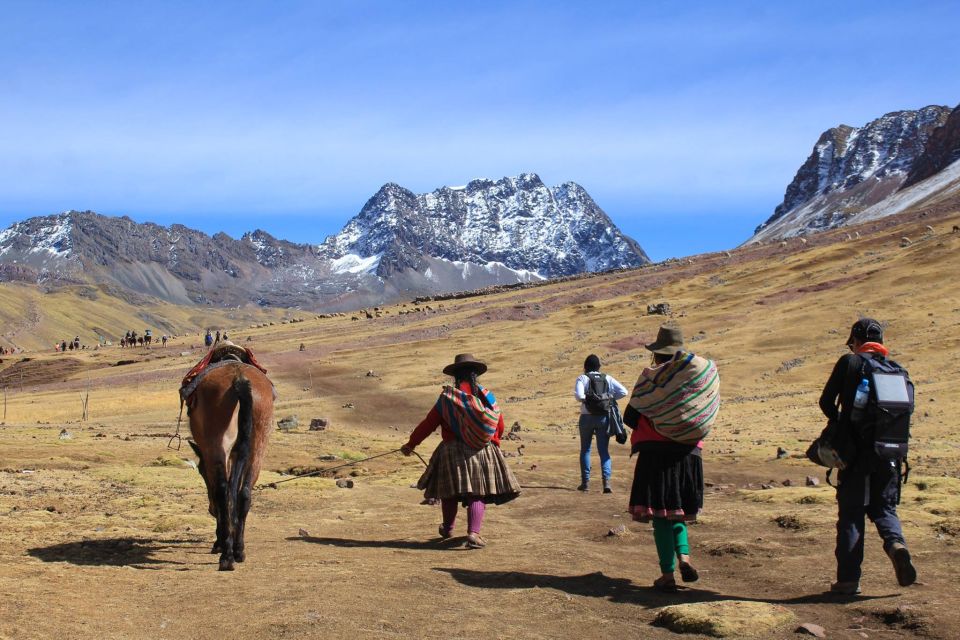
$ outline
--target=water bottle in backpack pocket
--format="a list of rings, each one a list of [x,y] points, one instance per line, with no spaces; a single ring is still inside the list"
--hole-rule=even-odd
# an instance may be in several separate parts
[[[851,421],[857,424],[862,422],[869,399],[870,384],[868,378],[862,378],[860,383],[857,388],[855,393],[851,415]]]

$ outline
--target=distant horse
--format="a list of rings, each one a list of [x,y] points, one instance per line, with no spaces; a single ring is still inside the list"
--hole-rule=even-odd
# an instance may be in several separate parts
[[[190,427],[193,438],[190,444],[199,459],[198,467],[207,487],[210,514],[217,518],[216,540],[211,552],[220,552],[219,570],[234,570],[234,561],[243,562],[245,558],[244,533],[245,521],[251,505],[252,487],[258,478],[268,436],[272,428],[273,404],[273,387],[267,376],[254,366],[231,362],[205,372],[188,402]]]
[[[119,345],[121,348],[125,348],[126,344],[126,335],[119,340]]]
[[[142,347],[144,346],[144,340],[143,336],[138,336],[136,340],[139,346]]]
[[[152,340],[152,335],[147,335],[143,336],[144,344],[145,346],[150,347]]]

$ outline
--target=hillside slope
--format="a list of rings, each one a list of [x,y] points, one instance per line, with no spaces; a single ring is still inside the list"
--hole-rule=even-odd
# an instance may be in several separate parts
[[[951,283],[960,265],[960,205],[945,211],[915,211],[851,228],[811,236],[806,243],[769,244],[493,294],[391,306],[374,313],[243,330],[278,389],[276,417],[326,418],[324,431],[273,432],[260,483],[289,481],[295,471],[339,469],[256,491],[248,529],[247,561],[232,575],[219,574],[209,548],[215,526],[191,455],[175,441],[178,380],[203,351],[136,353],[133,363],[115,367],[118,349],[76,355],[42,354],[32,361],[0,364],[0,379],[12,367],[30,365],[31,382],[22,390],[11,385],[0,442],[5,458],[0,474],[1,549],[0,635],[158,637],[219,637],[227,620],[238,638],[361,636],[447,638],[452,633],[510,638],[607,637],[612,626],[631,636],[668,640],[677,634],[651,624],[662,607],[675,604],[738,606],[738,602],[783,606],[801,621],[817,621],[833,637],[930,638],[960,637],[960,600],[953,569],[960,564],[960,452],[956,432],[960,294]],[[670,596],[649,587],[659,572],[649,525],[632,524],[624,512],[634,463],[626,447],[614,447],[614,494],[577,493],[577,406],[572,397],[573,382],[588,352],[600,354],[604,370],[629,386],[649,360],[646,344],[664,321],[678,323],[694,351],[717,360],[724,399],[717,425],[704,446],[705,510],[689,535],[701,580]],[[824,425],[816,403],[825,378],[844,348],[848,327],[863,313],[885,322],[887,343],[918,385],[909,483],[899,508],[922,584],[901,590],[872,530],[868,539],[862,598],[836,599],[822,594],[833,578],[834,495],[828,486],[804,487],[806,475],[822,478],[821,470],[797,456]],[[395,452],[433,404],[445,379],[440,370],[459,352],[472,352],[490,364],[483,381],[497,396],[508,424],[519,428],[502,447],[525,490],[516,502],[489,508],[484,524],[485,551],[464,551],[462,520],[450,542],[436,538],[439,511],[410,488],[422,471],[421,462]],[[226,580],[236,587],[229,612],[219,616],[210,593],[219,593]],[[761,637],[784,640],[796,637],[794,623],[763,632]],[[81,423],[78,390],[90,394],[91,420]],[[647,306],[669,302],[672,316],[648,315]],[[339,489],[330,475],[353,479],[354,489]],[[435,434],[418,449],[425,456],[439,440]],[[59,606],[48,606],[53,589]]]

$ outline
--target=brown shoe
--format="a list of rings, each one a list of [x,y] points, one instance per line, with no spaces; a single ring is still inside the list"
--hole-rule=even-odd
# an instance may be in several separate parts
[[[653,586],[657,591],[668,593],[675,593],[679,590],[675,580],[675,577],[663,575],[654,581]]]
[[[898,583],[902,587],[911,586],[916,580],[916,570],[912,563],[911,556],[906,546],[901,543],[894,542],[890,547],[887,552],[893,564]]]

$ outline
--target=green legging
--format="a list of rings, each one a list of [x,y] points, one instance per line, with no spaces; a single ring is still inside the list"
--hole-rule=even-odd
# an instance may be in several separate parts
[[[673,573],[676,567],[676,559],[678,555],[689,555],[689,547],[686,524],[681,521],[672,521],[665,518],[652,518],[654,534],[654,539],[658,554],[661,571],[665,573]]]

